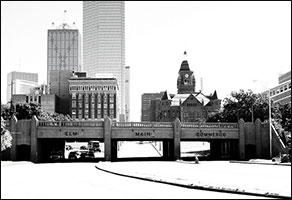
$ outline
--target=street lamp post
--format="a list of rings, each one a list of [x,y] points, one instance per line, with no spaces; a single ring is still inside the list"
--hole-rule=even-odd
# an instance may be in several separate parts
[[[269,139],[270,145],[270,158],[272,158],[272,130],[271,132],[272,127],[270,126],[272,126],[271,121],[271,105],[270,92],[270,88],[268,91],[268,97],[269,111],[269,133],[270,141]]]

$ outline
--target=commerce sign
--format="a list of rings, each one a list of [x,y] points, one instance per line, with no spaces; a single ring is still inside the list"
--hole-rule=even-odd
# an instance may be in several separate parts
[[[224,132],[223,133],[220,129],[217,133],[216,131],[212,132],[204,132],[201,130],[198,132],[194,134],[198,137],[216,138],[225,138],[227,134]]]

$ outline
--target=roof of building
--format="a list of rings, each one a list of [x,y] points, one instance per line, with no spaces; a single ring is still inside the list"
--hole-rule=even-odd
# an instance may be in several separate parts
[[[179,72],[182,71],[190,71],[189,65],[187,61],[188,60],[184,60],[181,65],[181,67],[179,71]]]
[[[171,98],[168,92],[166,91],[165,91],[161,99],[162,100],[171,100]]]
[[[184,102],[190,95],[192,95],[204,106],[205,106],[209,103],[211,99],[200,92],[198,93],[182,94],[177,94],[173,97],[171,102],[171,106],[180,106],[180,104]]]

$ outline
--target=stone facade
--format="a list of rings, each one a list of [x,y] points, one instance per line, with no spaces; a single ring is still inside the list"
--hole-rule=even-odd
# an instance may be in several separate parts
[[[78,77],[75,75],[69,79],[69,91],[70,95],[69,112],[72,118],[85,119],[102,119],[107,116],[112,119],[117,119],[117,93],[118,89],[117,80],[114,78],[100,78]]]
[[[197,92],[195,90],[196,83],[194,73],[190,69],[187,60],[184,60],[181,65],[180,69],[178,73],[177,86],[177,95],[169,94],[166,90],[165,92],[160,100],[151,100],[150,112],[151,112],[150,116],[152,121],[160,121],[167,122],[174,121],[177,117],[182,122],[189,122],[204,121],[209,113],[220,109],[221,101],[217,96],[217,92],[215,90],[213,94],[208,96],[203,94],[201,91]]]

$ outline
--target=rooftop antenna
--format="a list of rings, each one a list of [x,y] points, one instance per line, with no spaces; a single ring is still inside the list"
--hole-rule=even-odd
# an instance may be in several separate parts
[[[183,55],[185,61],[186,59],[187,61],[187,53],[188,52],[184,51],[184,57]]]
[[[67,12],[68,11],[64,10],[63,19],[62,28],[65,29],[67,25],[67,21],[66,23],[67,19]]]

